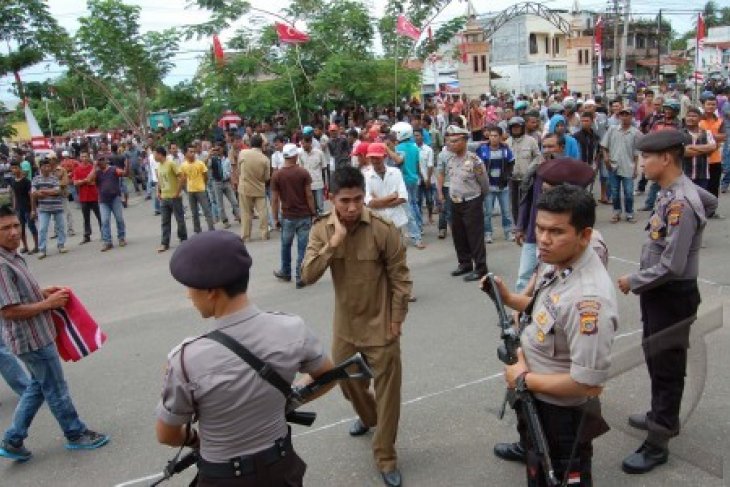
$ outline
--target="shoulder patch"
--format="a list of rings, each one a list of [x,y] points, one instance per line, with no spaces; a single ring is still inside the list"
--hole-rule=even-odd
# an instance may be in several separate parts
[[[679,224],[680,218],[684,208],[684,201],[673,201],[668,207],[667,220],[668,224],[672,226],[676,226]]]
[[[581,314],[584,312],[597,312],[601,307],[601,303],[596,300],[582,300],[575,304],[577,308]]]
[[[580,333],[584,335],[591,335],[595,334],[598,330],[598,314],[597,310],[586,310],[580,312]]]

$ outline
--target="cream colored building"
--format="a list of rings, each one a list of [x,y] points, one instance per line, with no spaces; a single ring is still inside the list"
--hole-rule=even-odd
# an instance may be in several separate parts
[[[485,38],[483,26],[477,20],[471,2],[469,2],[469,8],[468,12],[469,18],[463,32],[464,40],[463,48],[466,53],[466,63],[459,61],[457,70],[460,92],[471,98],[478,97],[482,94],[490,92],[490,52],[489,45]]]

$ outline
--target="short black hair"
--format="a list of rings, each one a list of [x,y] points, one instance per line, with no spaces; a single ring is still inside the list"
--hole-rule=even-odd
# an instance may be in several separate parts
[[[594,116],[592,112],[585,111],[581,114],[581,118],[588,118],[592,120],[594,119]]]
[[[4,205],[0,205],[0,218],[5,217],[13,216],[17,216],[17,214],[15,210],[8,204],[2,204]]]
[[[333,194],[337,194],[342,189],[355,188],[359,188],[365,191],[365,180],[362,172],[358,169],[351,166],[344,166],[334,171],[332,176],[330,192]]]
[[[283,143],[285,142],[285,138],[281,135],[276,135],[273,140],[273,142],[279,142]]]
[[[159,154],[164,157],[168,156],[167,155],[167,151],[164,147],[160,146],[159,146],[155,148],[155,152]]]
[[[245,279],[242,279],[232,284],[226,286],[222,288],[227,297],[232,298],[247,292],[249,281],[248,275]]]
[[[251,137],[250,144],[252,148],[262,148],[263,146],[263,139],[260,134],[256,134]]]
[[[309,135],[305,135],[302,137],[302,141],[308,142],[308,143],[312,142],[313,138],[312,135],[308,134]]]
[[[487,128],[488,133],[495,132],[496,132],[501,136],[503,135],[503,131],[502,127],[494,125]]]
[[[593,196],[584,189],[578,186],[569,184],[560,184],[542,193],[539,198],[536,206],[537,210],[543,210],[551,213],[570,214],[570,224],[579,232],[587,228],[591,228],[595,225],[596,215],[596,204]]]

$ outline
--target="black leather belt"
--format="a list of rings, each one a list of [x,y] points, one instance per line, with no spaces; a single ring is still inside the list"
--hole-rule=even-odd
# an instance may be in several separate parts
[[[233,458],[224,463],[213,463],[200,458],[197,464],[200,474],[208,478],[236,478],[256,473],[256,464],[268,466],[274,464],[293,452],[290,431],[286,437],[276,440],[273,446],[254,454],[236,457]]]

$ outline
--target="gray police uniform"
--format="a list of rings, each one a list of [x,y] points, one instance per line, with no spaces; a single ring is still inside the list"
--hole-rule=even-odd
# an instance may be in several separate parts
[[[446,169],[450,183],[450,197],[452,204],[452,226],[453,240],[460,269],[471,269],[482,275],[487,273],[486,250],[484,242],[484,214],[483,205],[484,195],[489,191],[489,183],[484,164],[478,156],[471,152],[466,152],[464,156],[453,154],[447,163]]]
[[[531,322],[522,333],[521,344],[530,372],[541,374],[569,374],[576,382],[590,386],[602,386],[607,381],[614,335],[618,327],[617,303],[614,286],[600,258],[589,246],[572,266],[559,272],[552,266],[545,266],[540,273],[534,299]],[[586,396],[566,397],[535,393],[536,401],[558,479],[569,469],[572,478],[580,478],[580,485],[591,485],[592,439],[609,430],[600,414],[600,405],[597,399],[585,404],[588,400]],[[528,485],[542,485],[544,478],[539,458],[531,450],[529,435],[526,435],[524,418],[520,418],[518,428],[527,448]],[[578,449],[573,462],[569,462],[574,442],[579,434]],[[582,431],[577,430],[583,415],[586,419]]]
[[[661,189],[653,212],[646,228],[649,237],[642,248],[639,271],[629,277],[631,291],[640,295],[640,304],[643,327],[643,345],[647,366],[651,381],[651,409],[647,414],[648,442],[656,446],[665,447],[669,438],[677,435],[679,431],[679,413],[684,384],[690,328],[701,300],[697,284],[699,257],[703,231],[707,221],[706,215],[714,212],[717,207],[717,199],[708,192],[696,186],[687,176],[683,175],[668,187]]]

